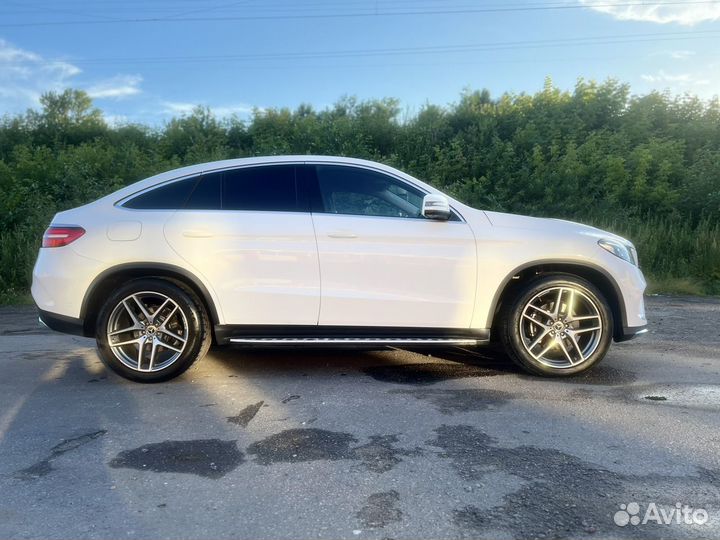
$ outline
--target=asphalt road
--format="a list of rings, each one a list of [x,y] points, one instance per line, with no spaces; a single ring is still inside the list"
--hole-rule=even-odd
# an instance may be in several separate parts
[[[90,340],[55,334],[39,327],[31,308],[0,308],[0,538],[313,538],[720,537],[720,300],[649,298],[651,332],[643,338],[614,346],[606,359],[587,375],[563,381],[527,377],[508,365],[501,354],[455,349],[420,352],[279,351],[215,350],[180,379],[160,385],[136,385],[107,372],[100,363]],[[696,523],[677,523],[676,502],[696,509]],[[618,521],[640,518],[641,524],[616,525]]]

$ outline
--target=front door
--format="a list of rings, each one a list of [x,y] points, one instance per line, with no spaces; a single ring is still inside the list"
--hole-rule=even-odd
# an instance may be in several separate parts
[[[349,326],[449,328],[466,328],[470,326],[475,300],[477,263],[476,244],[470,227],[456,216],[450,222],[425,219],[421,214],[423,192],[404,181],[374,170],[354,166],[317,164],[315,168],[317,179],[313,216],[320,262],[321,292],[320,325]]]

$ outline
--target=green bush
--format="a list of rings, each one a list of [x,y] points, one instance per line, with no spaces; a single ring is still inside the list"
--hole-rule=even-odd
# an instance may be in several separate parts
[[[369,158],[399,167],[478,208],[573,219],[614,231],[636,242],[644,270],[655,290],[720,294],[720,101],[655,92],[642,96],[631,95],[629,87],[614,80],[599,83],[580,80],[572,92],[560,91],[548,79],[543,90],[534,94],[505,94],[493,100],[488,91],[465,92],[455,104],[445,107],[428,104],[413,115],[402,115],[397,99],[360,101],[347,97],[320,112],[305,104],[296,109],[256,110],[249,120],[215,118],[208,109],[199,108],[158,128],[136,125],[109,127],[85,93],[73,90],[43,95],[40,109],[0,120],[0,302],[26,298],[41,233],[57,211],[81,205],[139,179],[186,164],[244,156],[280,154],[327,154]]]

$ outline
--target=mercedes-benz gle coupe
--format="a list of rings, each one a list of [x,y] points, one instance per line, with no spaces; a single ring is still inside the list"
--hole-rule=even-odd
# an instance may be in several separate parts
[[[546,377],[571,375],[586,370],[603,358],[612,340],[623,341],[645,331],[644,282],[634,246],[627,240],[595,228],[561,220],[537,218],[473,209],[395,168],[364,160],[317,156],[286,156],[227,160],[185,167],[144,179],[87,205],[58,213],[45,233],[33,275],[32,293],[43,323],[54,330],[95,337],[101,358],[109,368],[129,379],[144,382],[164,381],[182,373],[206,353],[211,344],[409,346],[502,343],[510,358],[526,370]]]

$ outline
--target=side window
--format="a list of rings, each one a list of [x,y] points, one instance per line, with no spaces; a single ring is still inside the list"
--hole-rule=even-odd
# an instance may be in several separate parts
[[[328,213],[390,217],[416,218],[421,216],[422,203],[424,195],[421,191],[403,182],[381,173],[354,167],[330,165],[317,165],[316,170],[324,211]]]
[[[187,199],[198,181],[198,177],[193,177],[188,179],[176,181],[150,190],[131,199],[122,204],[123,207],[134,209],[149,209],[158,210],[183,208]]]
[[[282,211],[298,211],[297,191],[294,165],[268,165],[266,166],[250,167],[226,171],[224,175],[222,195],[222,209],[227,210]]]
[[[184,208],[191,210],[220,210],[222,206],[221,203],[223,172],[216,172],[203,175],[188,198]]]

